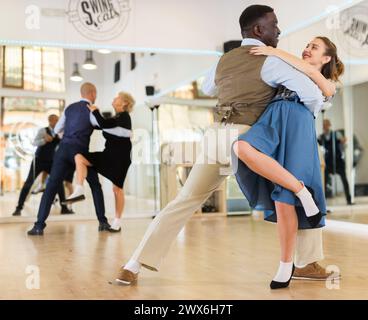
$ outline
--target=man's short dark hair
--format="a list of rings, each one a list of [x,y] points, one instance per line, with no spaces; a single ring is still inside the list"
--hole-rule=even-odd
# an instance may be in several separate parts
[[[253,26],[255,22],[266,15],[267,13],[274,12],[274,9],[268,6],[262,5],[252,5],[248,7],[242,12],[242,13],[239,19],[240,26],[242,33],[244,32]]]

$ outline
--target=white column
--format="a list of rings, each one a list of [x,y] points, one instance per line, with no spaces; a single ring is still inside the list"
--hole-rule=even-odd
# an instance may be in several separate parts
[[[353,174],[353,140],[354,128],[353,123],[354,107],[353,90],[353,86],[344,86],[342,90],[343,106],[344,119],[345,135],[347,139],[345,153],[346,168],[347,178],[349,183],[350,191],[352,199],[352,202],[354,202],[354,192],[355,180]]]

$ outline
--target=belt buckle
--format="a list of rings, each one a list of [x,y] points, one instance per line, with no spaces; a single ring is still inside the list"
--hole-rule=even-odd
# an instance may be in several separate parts
[[[229,117],[231,116],[232,110],[231,108],[231,110],[227,110],[225,113],[225,114],[222,118],[221,123],[226,125],[228,122]]]

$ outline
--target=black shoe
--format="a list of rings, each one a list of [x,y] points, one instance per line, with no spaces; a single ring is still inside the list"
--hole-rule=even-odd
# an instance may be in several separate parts
[[[120,229],[114,229],[110,227],[110,229],[108,231],[112,233],[116,233],[121,232],[121,227],[118,228]]]
[[[320,211],[318,214],[308,217],[307,218],[308,221],[311,227],[313,228],[317,227],[320,222],[322,218],[322,215]]]
[[[61,211],[61,214],[75,214],[75,212],[73,210],[66,207],[63,207]]]
[[[38,235],[39,236],[43,235],[43,229],[38,229],[38,228],[34,226],[34,227],[26,233],[29,235],[34,236]]]
[[[47,188],[40,188],[42,189],[35,190],[31,192],[31,194],[35,195],[39,193],[43,193],[46,189]]]
[[[270,288],[273,289],[279,289],[286,288],[288,287],[294,272],[295,268],[294,263],[293,265],[292,272],[290,277],[288,281],[286,282],[280,282],[272,280],[270,284]]]
[[[106,223],[100,223],[99,228],[98,226],[98,231],[109,231],[111,229],[111,225],[109,223],[105,222]]]
[[[348,201],[347,204],[347,205],[351,206],[356,204],[350,201]]]
[[[66,199],[63,203],[62,201],[62,205],[72,204],[73,203],[85,200],[85,196],[83,195],[82,195],[72,198],[70,198]]]
[[[12,216],[20,216],[21,214],[21,209],[16,209],[12,214]]]

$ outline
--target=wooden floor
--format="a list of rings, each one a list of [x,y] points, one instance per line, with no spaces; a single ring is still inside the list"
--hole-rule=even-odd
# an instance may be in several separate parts
[[[346,205],[346,201],[344,196],[340,196],[332,199],[328,199],[328,208],[331,212],[328,217],[331,219],[363,224],[368,224],[368,197],[364,196],[358,197],[355,198],[355,205],[352,206]]]
[[[159,273],[144,270],[137,285],[129,287],[117,285],[112,283],[119,265],[127,260],[143,234],[150,220],[144,219],[128,219],[124,221],[123,232],[119,234],[97,233],[97,222],[91,221],[67,222],[50,222],[43,237],[27,237],[26,232],[30,225],[26,223],[0,224],[0,299],[235,299],[368,299],[368,257],[367,253],[368,235],[362,233],[342,232],[329,227],[325,227],[324,238],[325,256],[324,265],[336,265],[341,270],[342,278],[339,289],[327,289],[325,282],[292,281],[290,288],[277,291],[269,291],[269,283],[276,270],[278,263],[278,245],[275,226],[264,222],[254,217],[193,218],[179,235]],[[37,266],[40,271],[40,289],[26,289],[32,275],[27,274],[27,266],[32,273],[32,266]]]
[[[15,209],[19,196],[19,192],[8,192],[0,196],[0,223],[32,222],[36,219],[42,194],[33,195],[29,195],[22,211],[22,215],[14,217],[12,215]],[[95,210],[93,206],[93,202],[91,193],[89,189],[87,189],[86,196],[86,201],[74,203],[72,207],[76,214],[74,215],[60,215],[61,210],[59,202],[51,207],[50,215],[47,221],[65,221],[86,220],[95,219]],[[124,213],[125,217],[136,218],[151,217],[154,210],[154,204],[152,200],[139,198],[129,195],[125,196],[125,204]],[[105,188],[104,193],[106,216],[113,219],[115,210],[114,199],[110,189]]]

